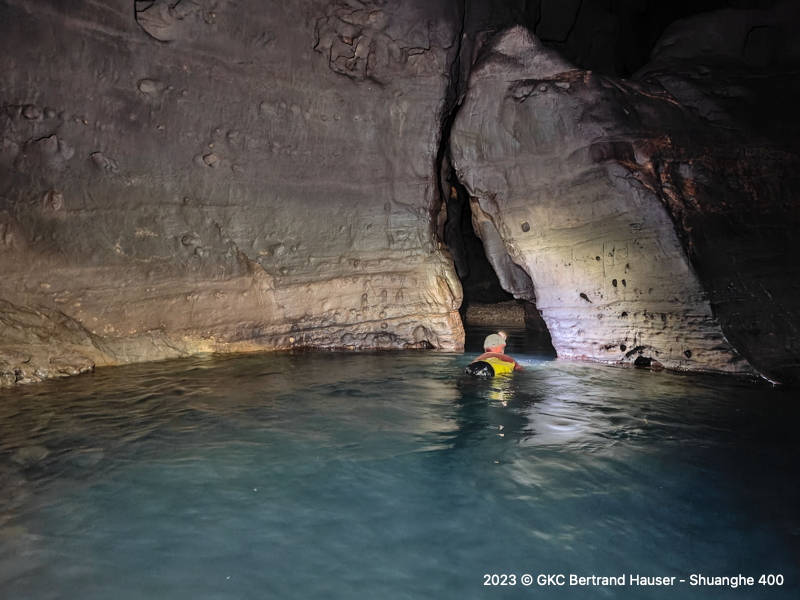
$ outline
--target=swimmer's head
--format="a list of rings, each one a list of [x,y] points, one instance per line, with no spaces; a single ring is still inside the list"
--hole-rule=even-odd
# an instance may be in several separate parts
[[[504,348],[506,345],[506,335],[502,332],[498,332],[500,333],[490,335],[485,339],[484,344],[484,349],[487,350],[494,348]]]

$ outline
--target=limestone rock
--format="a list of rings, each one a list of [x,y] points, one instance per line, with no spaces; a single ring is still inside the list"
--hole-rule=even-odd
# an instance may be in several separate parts
[[[34,158],[42,164],[50,166],[56,166],[71,159],[75,152],[73,148],[64,140],[55,135],[52,135],[47,137],[33,140],[29,143],[29,150]]]
[[[435,75],[446,71],[447,50],[455,44],[453,31],[439,20],[444,15],[433,5],[425,6],[417,2],[399,3],[386,3],[374,0],[354,2],[350,0],[331,3],[316,24],[317,41],[314,48],[325,56],[332,70],[357,80],[369,78],[377,82],[387,83],[411,75]]]
[[[26,446],[17,449],[11,457],[11,460],[24,468],[33,466],[39,463],[47,457],[50,453],[44,446]]]
[[[0,299],[0,387],[6,387],[20,383],[32,383],[46,379],[78,374],[92,371],[96,364],[112,364],[116,361],[101,349],[97,339],[87,332],[75,321],[58,312],[45,309],[36,310],[20,308]]]
[[[475,203],[503,237],[505,253],[532,277],[536,300],[560,356],[611,362],[657,363],[669,368],[747,372],[753,369],[741,356],[770,377],[793,380],[800,350],[796,334],[778,323],[796,322],[798,290],[793,251],[788,242],[798,229],[796,155],[750,137],[745,113],[730,109],[737,102],[713,103],[713,89],[695,85],[686,94],[672,93],[664,80],[694,82],[683,72],[660,64],[659,75],[637,80],[618,80],[573,68],[521,27],[503,33],[485,48],[471,77],[466,99],[453,128],[451,142],[454,166]],[[747,90],[756,87],[746,76],[736,81]],[[784,183],[778,187],[765,183],[770,175]],[[762,261],[781,266],[766,271]]]
[[[136,20],[145,32],[157,40],[164,42],[169,42],[195,35],[200,24],[210,25],[216,23],[217,17],[218,1],[211,0],[135,0],[135,12]]]
[[[94,5],[46,0],[34,4],[23,0],[0,4],[0,71],[0,130],[0,298],[13,306],[17,316],[34,314],[78,325],[86,338],[67,344],[59,328],[22,322],[4,328],[0,348],[36,346],[29,362],[7,361],[6,381],[85,370],[84,356],[98,365],[185,355],[193,352],[258,350],[295,347],[362,348],[420,346],[453,349],[463,346],[460,282],[429,224],[437,200],[436,165],[443,105],[461,21],[459,7],[443,0],[414,0],[380,8],[376,2],[221,2],[217,0],[147,1],[113,0],[104,4],[101,27]],[[331,31],[353,53],[334,56],[319,45]],[[13,331],[27,332],[18,344],[7,337]],[[41,56],[52,56],[48,70],[41,70]]]
[[[537,301],[562,355],[631,363],[642,357],[669,367],[749,371],[740,354],[763,372],[787,374],[797,365],[796,267],[775,256],[794,257],[798,122],[771,116],[794,113],[791,65],[798,48],[784,24],[794,22],[792,7],[715,16],[736,34],[718,48],[701,37],[712,21],[686,22],[668,31],[651,64],[635,80],[621,81],[576,67],[621,71],[619,44],[653,3],[403,0],[294,0],[285,2],[253,0],[109,0],[99,12],[95,3],[15,0],[0,5],[0,297],[9,304],[2,337],[4,380],[21,381],[81,371],[99,365],[201,352],[303,347],[344,348],[461,348],[464,336],[458,313],[463,294],[454,266],[466,274],[464,255],[443,248],[448,211],[473,224],[501,284],[518,300]],[[456,168],[472,199],[446,205],[444,133],[449,113],[466,97],[451,139]],[[529,23],[547,38],[545,46],[519,27],[493,39],[489,31],[507,23]],[[780,65],[781,74],[764,76],[764,65]]]
[[[118,164],[114,160],[104,156],[102,152],[95,152],[90,155],[90,157],[93,163],[98,169],[107,173],[114,173],[118,172],[119,168]]]

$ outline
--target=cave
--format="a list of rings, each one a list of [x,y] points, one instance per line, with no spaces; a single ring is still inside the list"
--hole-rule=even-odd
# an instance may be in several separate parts
[[[795,295],[796,153],[794,119],[777,124],[768,115],[792,111],[794,3],[709,1],[700,3],[499,1],[495,2],[311,2],[298,22],[291,5],[255,11],[247,23],[236,20],[243,10],[220,0],[151,0],[112,4],[96,15],[86,2],[45,3],[34,10],[21,0],[4,4],[4,40],[0,225],[2,243],[3,385],[32,382],[112,365],[212,352],[284,349],[462,349],[469,309],[485,303],[490,320],[504,307],[551,342],[558,357],[632,366],[640,357],[667,369],[732,372],[792,384],[800,362]],[[40,69],[28,41],[46,37],[54,58]]]
[[[13,598],[453,598],[548,595],[661,598],[666,584],[691,600],[728,593],[796,599],[800,577],[800,446],[794,430],[800,408],[800,115],[800,0],[0,0],[0,590]]]
[[[483,216],[477,204],[473,207],[466,189],[459,181],[446,156],[452,117],[445,125],[442,137],[444,141],[439,160],[441,209],[436,221],[440,224],[438,234],[450,254],[463,291],[463,300],[459,311],[465,326],[495,327],[504,328],[513,327],[526,329],[527,347],[537,347],[545,353],[555,353],[546,324],[536,308],[533,284],[526,272],[514,262],[507,252],[500,236],[490,221]]]

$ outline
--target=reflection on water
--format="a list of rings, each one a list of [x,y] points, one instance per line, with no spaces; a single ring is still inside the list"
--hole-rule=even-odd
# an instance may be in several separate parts
[[[800,443],[794,431],[800,412],[791,393],[751,381],[560,362],[532,351],[520,332],[512,331],[508,350],[527,366],[524,372],[486,382],[466,377],[462,368],[479,352],[484,330],[468,336],[468,353],[320,353],[206,357],[101,370],[91,375],[5,391],[0,394],[0,588],[8,598],[531,598],[797,598],[800,590]],[[483,586],[484,573],[670,576],[783,574],[784,586],[644,588]]]

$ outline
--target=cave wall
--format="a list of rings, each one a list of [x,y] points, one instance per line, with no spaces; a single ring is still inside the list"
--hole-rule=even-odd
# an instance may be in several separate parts
[[[651,63],[632,81],[613,78],[641,68],[653,44],[674,19],[725,6],[773,6],[772,1],[524,0],[291,0],[0,0],[0,359],[0,385],[88,371],[95,365],[162,358],[197,352],[292,348],[461,348],[464,336],[458,312],[463,292],[445,242],[447,228],[469,220],[448,212],[448,196],[469,193],[474,232],[483,237],[497,280],[518,298],[546,302],[560,355],[626,362],[648,353],[670,367],[789,373],[797,366],[796,302],[792,302],[796,178],[796,119],[772,119],[772,111],[792,111],[789,68],[765,78],[764,71],[792,54],[791,12],[738,11],[723,27],[737,30],[735,61],[707,39],[727,39],[714,19],[679,23],[666,32]],[[538,35],[497,38],[494,32],[519,24]]]
[[[483,43],[492,33],[514,25],[522,25],[532,32],[545,47],[554,50],[577,67],[605,75],[630,76],[649,62],[652,49],[672,23],[685,17],[722,8],[768,8],[777,3],[773,0],[678,0],[668,3],[643,0],[523,0],[500,2],[468,0],[464,4],[464,30],[467,35],[462,43],[461,69],[455,69],[454,78],[459,101],[463,99],[470,70]],[[475,223],[459,216],[469,214],[469,199],[445,155],[443,162],[441,195],[445,206],[439,217],[440,225],[439,235],[449,249],[463,287],[465,304],[472,302],[488,303],[508,301],[515,296],[533,302],[532,285],[529,278],[507,255],[491,251],[487,260],[476,232],[488,244],[495,246],[498,236],[491,222],[482,216],[479,206],[473,204]],[[539,321],[537,327],[544,328],[533,305],[527,312]],[[450,136],[446,118],[444,136]]]
[[[462,291],[449,259],[439,248],[430,217],[438,196],[435,164],[445,94],[463,20],[450,2],[412,1],[395,4],[360,2],[186,0],[176,2],[6,0],[0,4],[0,134],[3,143],[0,164],[0,320],[5,381],[33,380],[98,364],[154,359],[194,352],[299,347],[462,347],[463,333],[458,313]]]
[[[728,10],[676,23],[665,35],[650,64],[632,80],[622,80],[577,68],[520,26],[488,40],[472,70],[466,99],[451,132],[453,164],[472,198],[500,232],[508,253],[534,280],[536,299],[560,356],[611,362],[657,364],[672,368],[761,373],[779,381],[797,381],[800,350],[798,324],[798,158],[795,133],[798,122],[788,108],[796,88],[798,3],[787,3],[769,11]]]

